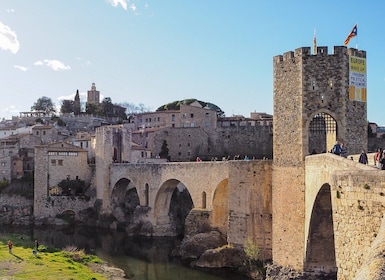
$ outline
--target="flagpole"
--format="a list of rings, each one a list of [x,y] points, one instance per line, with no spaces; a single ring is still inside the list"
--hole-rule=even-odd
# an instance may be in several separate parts
[[[358,51],[358,31],[356,36],[355,35],[356,39],[356,48]],[[356,22],[357,30],[358,30],[358,22]]]

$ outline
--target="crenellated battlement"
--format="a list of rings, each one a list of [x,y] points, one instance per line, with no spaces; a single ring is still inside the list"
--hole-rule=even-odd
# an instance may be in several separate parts
[[[298,48],[293,51],[289,51],[281,55],[274,56],[274,63],[286,62],[287,61],[292,61],[293,58],[300,58],[298,57],[304,58],[308,56],[310,57],[325,56],[348,55],[366,58],[366,51],[360,50],[353,48],[348,48],[344,46],[333,46],[333,52],[329,54],[328,46],[318,46],[315,54],[312,53],[310,47],[302,47]]]

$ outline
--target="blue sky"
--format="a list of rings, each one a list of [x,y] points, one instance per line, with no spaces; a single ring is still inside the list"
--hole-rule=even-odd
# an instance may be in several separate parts
[[[273,114],[273,57],[303,46],[312,47],[315,28],[318,46],[328,46],[330,54],[334,45],[341,46],[354,24],[358,22],[358,36],[350,41],[349,47],[357,47],[367,52],[368,120],[385,126],[384,104],[385,80],[385,58],[383,29],[385,25],[385,0],[361,1],[329,1],[245,0],[241,1],[215,0],[150,0],[146,1],[120,0],[0,0],[0,89],[1,95],[0,118],[8,118],[22,111],[29,111],[34,102],[42,96],[49,96],[58,107],[61,99],[72,99],[78,88],[84,102],[85,94],[94,82],[102,96],[111,98],[113,103],[129,102],[137,105],[141,103],[153,110],[166,103],[187,98],[195,98],[218,105],[227,115],[240,114],[246,116],[255,111]]]

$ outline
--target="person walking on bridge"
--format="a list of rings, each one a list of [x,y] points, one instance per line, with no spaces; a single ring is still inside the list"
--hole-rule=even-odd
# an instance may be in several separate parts
[[[362,151],[359,158],[359,162],[366,165],[368,164],[368,158],[366,153],[363,149]]]

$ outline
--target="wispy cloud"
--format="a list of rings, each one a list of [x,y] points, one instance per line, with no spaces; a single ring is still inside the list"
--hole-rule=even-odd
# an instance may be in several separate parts
[[[46,66],[54,70],[55,71],[65,70],[69,70],[72,68],[68,65],[66,65],[62,62],[58,60],[50,60],[46,59],[44,60],[40,60],[35,62],[34,65],[39,66]]]
[[[4,50],[8,50],[15,54],[18,52],[20,45],[18,39],[17,41],[17,36],[15,32],[8,26],[0,22],[0,48]]]
[[[29,70],[28,69],[28,68],[23,66],[15,65],[14,68],[18,69],[24,72]]]
[[[13,13],[16,11],[14,9],[10,8],[11,9],[7,9],[6,12],[9,13]]]
[[[114,7],[118,7],[118,5],[121,5],[124,10],[127,10],[128,6],[128,1],[126,0],[106,0]]]
[[[6,115],[6,118],[10,118],[9,119],[13,116],[15,116],[19,115],[20,109],[21,108],[16,108],[16,106],[12,105],[11,106],[1,109],[1,111],[2,115]]]
[[[60,101],[65,100],[74,100],[76,93],[76,91],[72,94],[59,96],[57,99]],[[79,92],[79,96],[81,100],[84,99],[86,99],[87,95],[87,93],[85,92]]]

